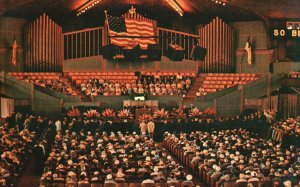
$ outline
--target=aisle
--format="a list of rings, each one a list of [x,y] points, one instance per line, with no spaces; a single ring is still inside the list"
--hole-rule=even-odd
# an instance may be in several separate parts
[[[38,187],[39,185],[40,178],[40,174],[37,174],[35,168],[35,158],[33,155],[27,164],[26,164],[27,166],[17,186],[20,187]]]
[[[202,187],[208,187],[200,181],[193,173],[188,171],[187,167],[185,167],[183,163],[173,154],[167,149],[166,150],[168,153],[168,155],[171,155],[175,162],[178,163],[184,167],[184,172],[188,173],[193,175],[193,180],[194,186],[200,185],[198,186]],[[161,143],[163,142],[159,143],[159,145],[161,148],[165,148],[163,143]]]

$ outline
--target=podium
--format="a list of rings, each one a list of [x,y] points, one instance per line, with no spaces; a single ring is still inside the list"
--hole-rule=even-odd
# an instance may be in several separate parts
[[[131,42],[133,43],[130,43],[126,46],[123,48],[123,52],[125,59],[130,60],[131,60],[135,61],[139,59],[141,55],[141,49],[139,44],[137,43]]]
[[[181,61],[183,60],[184,52],[185,51],[184,48],[180,47],[182,46],[176,45],[170,45],[167,52],[167,56],[170,60],[175,61]]]

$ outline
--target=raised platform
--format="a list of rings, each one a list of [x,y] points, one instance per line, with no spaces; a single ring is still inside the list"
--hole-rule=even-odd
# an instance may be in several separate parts
[[[103,56],[96,56],[92,57],[83,58],[64,60],[63,63],[63,72],[101,72],[101,71],[105,72],[118,71],[120,72],[125,71],[127,72],[132,71],[152,71],[175,72],[187,72],[194,73],[198,72],[199,62],[197,61],[190,60],[176,61],[172,61],[167,58],[163,56],[161,61],[146,61],[130,62],[115,60],[107,60],[103,59]]]

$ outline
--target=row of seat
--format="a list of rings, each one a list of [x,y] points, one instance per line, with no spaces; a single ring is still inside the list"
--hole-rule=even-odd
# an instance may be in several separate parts
[[[136,83],[136,80],[128,79],[120,79],[122,80],[118,79],[109,79],[109,82],[114,83],[119,82],[121,84],[126,83],[124,84],[128,83],[132,84]],[[80,87],[81,84],[83,83],[87,83],[87,80],[77,79],[79,80],[72,81],[77,85],[75,86]]]
[[[222,81],[228,81],[226,80],[235,81],[243,80],[250,81],[255,80],[258,78],[256,77],[206,77],[206,80]]]
[[[208,174],[206,170],[199,168],[198,167],[198,163],[193,163],[192,160],[194,156],[195,158],[195,153],[193,152],[185,152],[180,149],[176,142],[169,141],[165,139],[164,138],[163,144],[164,142],[165,147],[172,153],[189,169],[193,171],[194,175],[196,175],[199,179],[210,187],[219,187],[221,186],[220,181],[217,181]],[[256,187],[264,187],[264,186],[268,187],[272,186],[270,181],[263,181],[265,182],[259,181],[255,181],[257,182],[251,182],[251,186]],[[236,181],[227,181],[229,182],[225,182],[224,187],[234,187],[238,186]],[[245,184],[240,184],[239,186],[248,186],[248,182],[243,183]]]
[[[225,88],[227,84],[227,86],[234,85],[242,84],[243,85],[247,83],[248,82],[250,81],[244,81],[246,80],[242,81],[243,80],[239,81],[209,81],[205,80],[203,83],[203,87],[205,87],[207,85],[225,85],[224,89]]]
[[[153,75],[151,76],[158,76],[156,75],[161,76],[179,76],[177,75],[185,76],[196,77],[197,75],[196,73],[182,72],[145,72],[145,75],[149,76]]]
[[[9,72],[8,74],[12,76],[52,76],[56,75],[59,76],[59,74],[55,72]]]
[[[133,72],[67,72],[69,73],[65,73],[70,77],[75,76],[101,76],[114,75],[118,76],[120,75],[124,76],[122,75],[129,76],[133,76],[136,74]]]
[[[115,76],[122,75],[126,75],[131,76],[135,75],[135,72],[68,72],[64,74],[68,75],[69,77],[74,76],[90,76],[107,75],[117,75]],[[152,76],[151,75],[155,76],[159,75],[160,76],[175,76],[179,75],[184,76],[196,77],[197,75],[196,73],[182,72],[145,72],[144,74],[148,76]]]
[[[110,75],[112,76],[108,75],[104,75],[100,76],[72,76],[71,79],[73,82],[77,80],[83,80],[96,79],[100,79],[115,80],[135,80],[139,79],[135,76],[120,76]]]
[[[227,77],[225,76],[232,77],[255,77],[256,75],[257,74],[243,73],[208,73],[207,76],[210,77]]]
[[[55,181],[51,182],[41,182],[41,185],[47,187],[185,187],[193,187],[181,181],[175,182],[168,182],[150,183],[146,183],[142,184],[141,182],[123,182],[121,183],[117,182],[116,184],[112,183],[93,183],[89,184],[85,183],[68,183],[57,181],[58,182]]]
[[[20,79],[20,80],[25,78],[26,76],[28,79],[35,80],[43,80],[41,79],[48,80],[59,80],[60,78],[60,76],[56,75],[50,75],[38,76],[34,75],[28,76],[23,75],[25,76],[19,76],[21,75],[16,76],[12,75],[18,79]]]

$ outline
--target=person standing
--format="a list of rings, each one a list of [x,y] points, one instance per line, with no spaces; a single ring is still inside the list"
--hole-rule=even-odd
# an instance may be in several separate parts
[[[153,121],[151,120],[150,120],[147,125],[148,129],[148,131],[149,137],[153,139],[154,132],[155,128],[155,125]]]
[[[147,123],[143,120],[140,124],[140,130],[141,134],[146,134],[147,132]]]
[[[55,123],[56,128],[56,132],[60,132],[62,129],[62,124],[60,120],[58,119]]]

